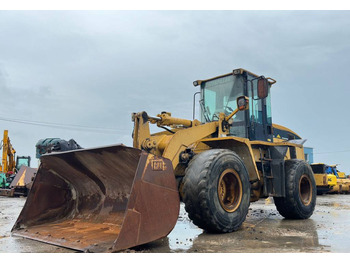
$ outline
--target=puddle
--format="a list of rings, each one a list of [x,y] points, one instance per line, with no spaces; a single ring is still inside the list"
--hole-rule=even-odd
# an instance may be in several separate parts
[[[173,252],[201,252],[205,253],[216,252],[243,253],[310,252],[350,252],[350,229],[349,225],[350,217],[350,195],[325,195],[317,198],[317,205],[313,216],[306,220],[287,220],[278,214],[272,198],[262,199],[250,205],[249,215],[239,231],[226,234],[208,234],[193,224],[188,217],[183,204],[181,204],[178,221],[173,230],[167,237],[134,249],[134,252],[166,253]],[[8,199],[0,198],[0,206],[4,207],[0,214],[0,252],[34,252],[39,253],[56,252],[65,253],[73,251],[39,242],[10,236],[10,231],[24,203],[24,199]]]
[[[182,250],[184,251],[190,249],[193,245],[194,241],[199,235],[203,233],[203,230],[199,228],[192,223],[188,217],[183,204],[181,204],[180,209],[180,214],[177,223],[171,233],[167,236],[170,250],[174,251],[178,251]]]
[[[173,231],[168,235],[169,245],[170,250],[177,251],[182,250],[186,250],[190,249],[193,245],[193,243],[198,236],[204,231],[202,230],[190,223],[183,221],[178,221]]]

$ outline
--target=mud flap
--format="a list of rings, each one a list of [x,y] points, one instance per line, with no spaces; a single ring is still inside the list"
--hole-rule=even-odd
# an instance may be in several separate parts
[[[145,152],[141,150],[120,145],[108,147],[76,150],[60,153],[53,153],[41,157],[41,163],[24,207],[19,216],[12,230],[13,235],[32,239],[52,244],[82,251],[99,252],[113,252],[150,242],[164,237],[170,233],[176,223],[179,211],[179,195],[177,189],[171,161]]]

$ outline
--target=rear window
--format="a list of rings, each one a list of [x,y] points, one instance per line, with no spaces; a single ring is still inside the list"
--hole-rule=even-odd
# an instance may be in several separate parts
[[[325,173],[325,166],[323,165],[311,165],[311,167],[313,171],[313,173]]]

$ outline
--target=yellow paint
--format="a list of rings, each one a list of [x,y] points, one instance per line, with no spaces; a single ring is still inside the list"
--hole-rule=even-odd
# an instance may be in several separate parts
[[[24,170],[24,171],[16,185],[17,186],[25,186],[25,181],[24,183],[25,175],[27,170]]]
[[[8,134],[8,130],[4,130],[4,133],[2,143],[2,165],[0,165],[0,172],[6,173],[10,171],[15,172],[15,154],[16,152],[11,143]]]
[[[336,185],[337,183],[337,179],[335,175],[331,174],[329,174],[315,173],[314,175],[316,183],[316,186],[327,186],[332,187]]]
[[[163,112],[155,117],[148,116],[146,112],[142,112],[133,114],[134,127],[133,136],[133,143],[134,147],[144,150],[155,155],[164,157],[171,160],[174,170],[175,176],[184,176],[189,157],[186,152],[197,154],[206,150],[215,149],[229,149],[237,153],[242,160],[248,172],[250,181],[256,184],[255,194],[257,199],[263,194],[261,189],[264,182],[262,171],[259,173],[256,162],[271,161],[270,156],[269,148],[279,146],[288,147],[285,160],[291,159],[291,149],[294,149],[296,158],[304,160],[304,152],[303,145],[292,143],[284,139],[279,135],[273,141],[251,141],[246,138],[231,136],[229,135],[228,120],[233,121],[233,116],[238,112],[238,108],[226,116],[222,111],[218,115],[218,120],[206,123],[201,123],[197,120],[189,120],[172,117],[170,112]],[[150,134],[150,124],[155,124],[159,127],[166,129],[166,131]],[[273,127],[289,132],[298,136],[291,130],[285,127],[273,123]],[[196,82],[200,85],[203,81],[207,81],[234,74],[231,73],[205,80],[199,80]],[[258,76],[244,69],[238,69],[237,74],[247,72],[252,75],[258,77]],[[274,84],[275,80],[268,78],[271,80],[270,84]],[[184,153],[184,158],[180,160],[180,155]]]
[[[335,175],[331,174],[327,174],[327,182],[329,186],[335,186],[337,183],[337,177]]]
[[[340,171],[336,168],[337,166],[338,165],[329,165],[333,168],[335,168],[337,169],[338,178],[336,178],[336,184],[333,188],[331,192],[332,193],[350,193],[350,179],[346,178],[346,177],[345,173]]]
[[[300,137],[299,135],[292,130],[288,128],[281,125],[280,125],[273,123],[272,126],[274,128],[282,130],[290,133],[296,135],[294,136]],[[278,137],[279,138],[280,138],[279,134]]]

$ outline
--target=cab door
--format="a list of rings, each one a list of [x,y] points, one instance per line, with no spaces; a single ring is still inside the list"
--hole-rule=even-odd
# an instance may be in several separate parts
[[[252,76],[248,76],[247,87],[248,94],[249,98],[249,112],[247,112],[249,119],[248,129],[249,135],[250,140],[256,140],[272,142],[273,141],[272,126],[271,108],[270,91],[270,85],[268,85],[267,90],[267,95],[264,99],[259,97],[258,88],[258,78]]]

